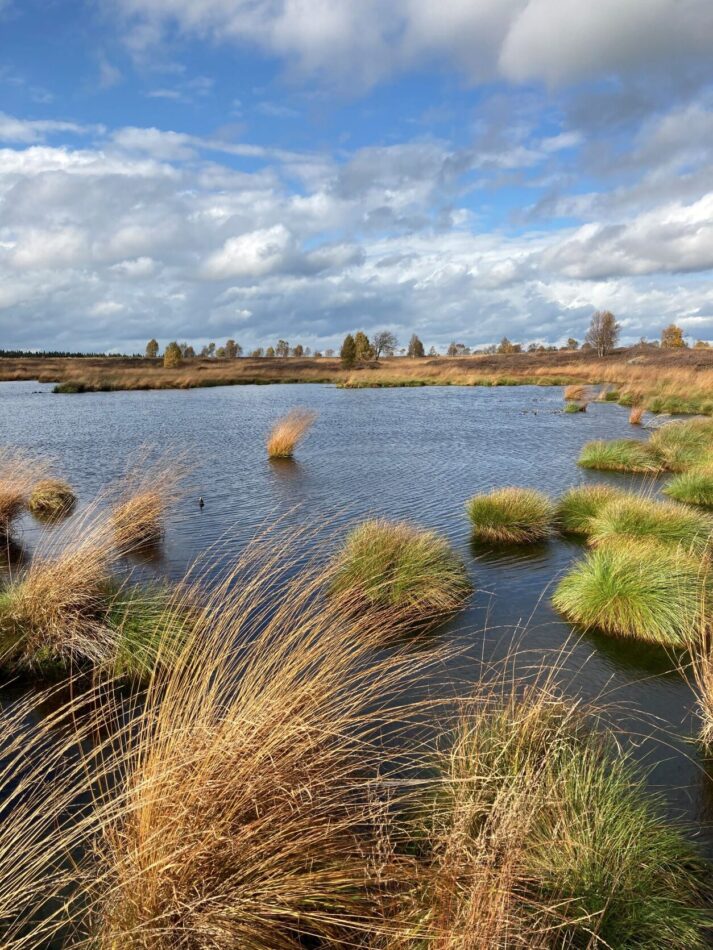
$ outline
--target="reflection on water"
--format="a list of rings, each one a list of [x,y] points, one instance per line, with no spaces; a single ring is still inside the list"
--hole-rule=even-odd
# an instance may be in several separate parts
[[[577,483],[602,481],[656,491],[662,481],[581,471],[575,463],[583,443],[594,438],[647,438],[647,433],[628,425],[628,409],[600,402],[573,418],[562,414],[562,389],[537,387],[491,388],[432,387],[383,390],[342,390],[323,385],[247,386],[181,391],[88,394],[79,396],[32,395],[37,383],[0,384],[0,414],[5,444],[37,453],[78,491],[79,505],[75,518],[101,488],[112,482],[144,444],[186,452],[193,466],[189,498],[171,513],[163,546],[132,557],[135,570],[179,578],[193,559],[210,549],[224,568],[256,533],[277,522],[310,528],[308,547],[335,544],[354,520],[377,516],[409,520],[444,533],[468,564],[475,593],[464,610],[433,634],[463,646],[441,670],[464,687],[475,680],[482,668],[511,649],[515,628],[520,646],[534,659],[561,649],[573,631],[551,608],[548,597],[558,579],[587,550],[576,540],[555,538],[535,547],[495,549],[473,544],[464,505],[473,494],[512,484],[537,488],[555,496]],[[651,782],[662,789],[672,811],[700,819],[703,799],[710,799],[710,783],[691,736],[693,696],[669,657],[650,647],[587,633],[574,643],[567,659],[567,688],[585,698],[603,695],[625,708],[623,721],[637,738],[654,721],[661,729],[658,737],[634,746],[652,767]],[[264,439],[276,418],[299,405],[319,412],[313,431],[292,460],[267,460]],[[0,571],[15,570],[24,553],[33,551],[43,529],[27,517],[20,523],[16,546],[0,552]]]

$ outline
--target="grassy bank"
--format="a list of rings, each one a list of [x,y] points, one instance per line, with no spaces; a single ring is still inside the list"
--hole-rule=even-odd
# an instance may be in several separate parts
[[[161,360],[128,358],[0,359],[0,380],[38,380],[56,382],[60,391],[70,393],[98,391],[190,388],[226,385],[280,383],[332,383],[348,388],[439,385],[486,386],[535,385],[607,386],[611,397],[627,405],[658,412],[713,414],[713,353],[703,350],[664,350],[651,347],[633,347],[599,359],[590,352],[572,351],[410,359],[397,357],[344,369],[338,359],[277,358],[223,360],[191,359],[174,369],[164,368]]]

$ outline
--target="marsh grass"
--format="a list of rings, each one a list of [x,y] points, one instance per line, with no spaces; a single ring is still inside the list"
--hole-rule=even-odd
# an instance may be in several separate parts
[[[51,521],[68,515],[73,509],[76,503],[76,496],[70,485],[61,479],[50,478],[41,480],[35,484],[29,497],[27,504],[28,509],[39,521]]]
[[[694,467],[685,472],[675,475],[663,489],[664,493],[679,502],[706,507],[713,507],[713,464],[707,464]]]
[[[654,541],[671,546],[678,546],[685,552],[700,557],[709,553],[713,528],[713,520],[706,514],[673,502],[660,501],[628,493],[605,505],[591,520],[589,526],[589,539],[595,545],[623,540],[633,540]]]
[[[596,731],[594,722],[573,704],[544,687],[529,687],[524,694],[501,685],[488,694],[483,688],[459,727],[453,746],[440,757],[441,780],[432,808],[424,813],[421,832],[431,864],[424,900],[436,938],[432,945],[449,950],[522,947],[550,950],[566,947],[615,947],[619,950],[667,947],[682,949],[705,947],[710,917],[705,905],[709,891],[706,864],[678,830],[665,823],[659,803],[647,798],[642,779],[614,742]]]
[[[565,404],[564,412],[568,414],[574,414],[587,411],[587,402],[576,402],[570,401]]]
[[[42,478],[44,471],[44,466],[19,453],[5,450],[0,452],[0,536],[5,537],[10,535],[13,523],[25,508],[33,486],[38,478]]]
[[[707,462],[713,462],[713,419],[694,419],[687,421],[676,421],[665,424],[653,432],[649,441],[649,448],[661,461],[663,467],[670,471],[677,472],[685,471],[689,467]]]
[[[472,589],[465,566],[445,539],[433,532],[420,529],[407,523],[377,519],[365,522],[350,531],[341,550],[336,557],[332,592],[350,609],[361,610],[373,608],[386,614],[392,624],[428,624],[437,622],[460,608]]]
[[[645,409],[641,405],[636,405],[631,408],[629,415],[629,424],[637,426],[642,425]]]
[[[586,399],[589,388],[581,384],[571,384],[564,387],[564,400],[569,401],[580,402]]]
[[[285,416],[277,421],[270,432],[267,441],[267,450],[269,458],[291,458],[297,446],[307,435],[315,421],[317,416],[315,412],[303,409],[294,409]]]
[[[621,439],[609,441],[596,440],[586,444],[583,448],[577,463],[584,468],[602,470],[650,474],[660,472],[663,466],[657,455],[652,452],[648,444],[637,440]]]
[[[297,574],[273,552],[250,563],[245,558],[216,589],[178,661],[162,682],[152,681],[144,705],[142,730],[136,732],[127,777],[126,807],[122,816],[103,830],[96,842],[97,875],[92,908],[94,947],[165,950],[183,946],[216,950],[302,950],[306,946],[377,946],[392,931],[390,905],[412,885],[416,859],[394,844],[391,800],[399,794],[397,781],[378,750],[384,728],[409,716],[397,698],[407,681],[429,666],[422,652],[377,651],[384,629],[363,616],[357,623],[337,602],[323,596],[332,576],[309,568]],[[191,648],[200,635],[201,650]]]
[[[697,559],[677,548],[670,548],[654,542],[622,542],[603,545],[590,553],[559,582],[552,599],[555,608],[571,622],[587,629],[597,629],[613,635],[636,638],[674,648],[685,648],[693,632],[700,628],[702,603],[709,583],[705,566]]]
[[[533,489],[508,487],[485,494],[474,495],[465,505],[473,527],[473,536],[479,541],[498,544],[523,544],[541,541],[549,537],[554,529],[555,506],[547,496]]]
[[[121,553],[128,554],[135,550],[160,544],[163,539],[166,513],[180,499],[188,468],[184,456],[172,459],[160,457],[152,461],[144,452],[137,460],[131,463],[123,479],[120,492],[113,505],[110,518],[117,546]]]
[[[592,521],[601,511],[604,507],[613,501],[622,497],[623,492],[615,487],[604,484],[587,484],[574,487],[566,492],[560,499],[557,505],[556,517],[557,525],[563,533],[584,536],[588,536],[591,532]]]

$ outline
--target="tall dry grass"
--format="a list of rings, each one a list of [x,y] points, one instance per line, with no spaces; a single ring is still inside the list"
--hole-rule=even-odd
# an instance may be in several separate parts
[[[645,411],[644,406],[633,406],[630,411],[629,416],[629,423],[632,425],[641,425]]]
[[[274,458],[291,458],[297,446],[306,436],[317,418],[317,414],[312,411],[298,408],[291,411],[285,416],[277,421],[270,432],[266,444],[269,457]]]
[[[185,456],[172,457],[162,456],[151,460],[148,452],[143,451],[130,465],[121,482],[121,490],[112,507],[111,520],[117,546],[123,554],[146,546],[159,543],[163,537],[166,514],[181,496],[188,470]]]
[[[7,450],[0,451],[0,536],[8,536],[11,532],[13,521],[21,514],[25,507],[35,482],[43,477],[45,470],[44,466],[21,453]]]

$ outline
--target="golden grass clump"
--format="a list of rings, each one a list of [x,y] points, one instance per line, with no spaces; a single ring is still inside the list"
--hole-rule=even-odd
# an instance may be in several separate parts
[[[153,462],[145,461],[135,462],[123,481],[124,486],[112,509],[111,522],[117,546],[123,554],[140,548],[159,543],[163,538],[166,513],[180,496],[182,484],[186,474],[185,465],[182,460],[170,462],[165,459],[159,459]]]
[[[588,388],[587,386],[580,384],[571,384],[564,387],[564,399],[567,401],[582,402],[587,398]]]
[[[479,541],[498,544],[525,544],[546,540],[554,531],[555,506],[547,496],[536,490],[513,487],[506,487],[487,494],[474,495],[466,504],[466,509],[472,524],[474,537]]]
[[[439,757],[442,778],[431,807],[422,813],[416,838],[425,842],[430,868],[423,889],[423,911],[434,934],[433,943],[416,944],[454,950],[497,950],[514,947],[554,950],[566,947],[614,947],[623,950],[645,947],[704,948],[708,924],[706,862],[680,832],[665,821],[659,801],[648,798],[642,778],[614,741],[596,730],[594,721],[570,701],[563,700],[552,689],[537,684],[520,693],[501,684],[489,693],[482,688],[458,728],[453,745]]]
[[[317,413],[309,410],[297,408],[291,411],[285,416],[277,421],[270,432],[267,441],[267,450],[269,458],[292,458],[296,447],[306,436],[317,418]]]
[[[8,536],[11,531],[13,522],[22,512],[26,505],[34,484],[38,477],[42,477],[42,467],[20,453],[5,450],[0,452],[0,536]]]
[[[641,425],[642,423],[645,412],[645,407],[638,405],[631,407],[629,415],[629,423],[632,425]]]
[[[76,496],[70,485],[61,479],[51,478],[39,481],[33,488],[28,500],[27,506],[29,511],[40,520],[53,520],[69,514],[76,504]]]
[[[374,651],[384,632],[364,618],[354,623],[337,602],[322,597],[331,577],[308,571],[297,576],[270,555],[263,564],[244,560],[225,581],[200,616],[201,649],[189,644],[165,682],[150,688],[143,713],[145,725],[134,740],[124,816],[106,828],[96,844],[97,873],[92,930],[97,948],[172,950],[178,946],[204,950],[301,950],[306,946],[374,946],[389,934],[389,904],[410,884],[415,859],[393,844],[389,800],[399,792],[377,750],[382,729],[400,715],[392,709],[404,671],[418,668],[409,652],[379,657]]]
[[[374,609],[385,613],[393,623],[426,624],[437,622],[460,608],[472,589],[465,566],[445,539],[433,532],[419,529],[407,523],[375,519],[360,524],[351,531],[336,559],[332,591],[348,607],[355,610]]]
[[[688,644],[688,650],[691,662],[691,672],[697,700],[697,705],[700,719],[699,740],[709,754],[713,747],[713,636],[709,627],[700,631],[695,631]]]

